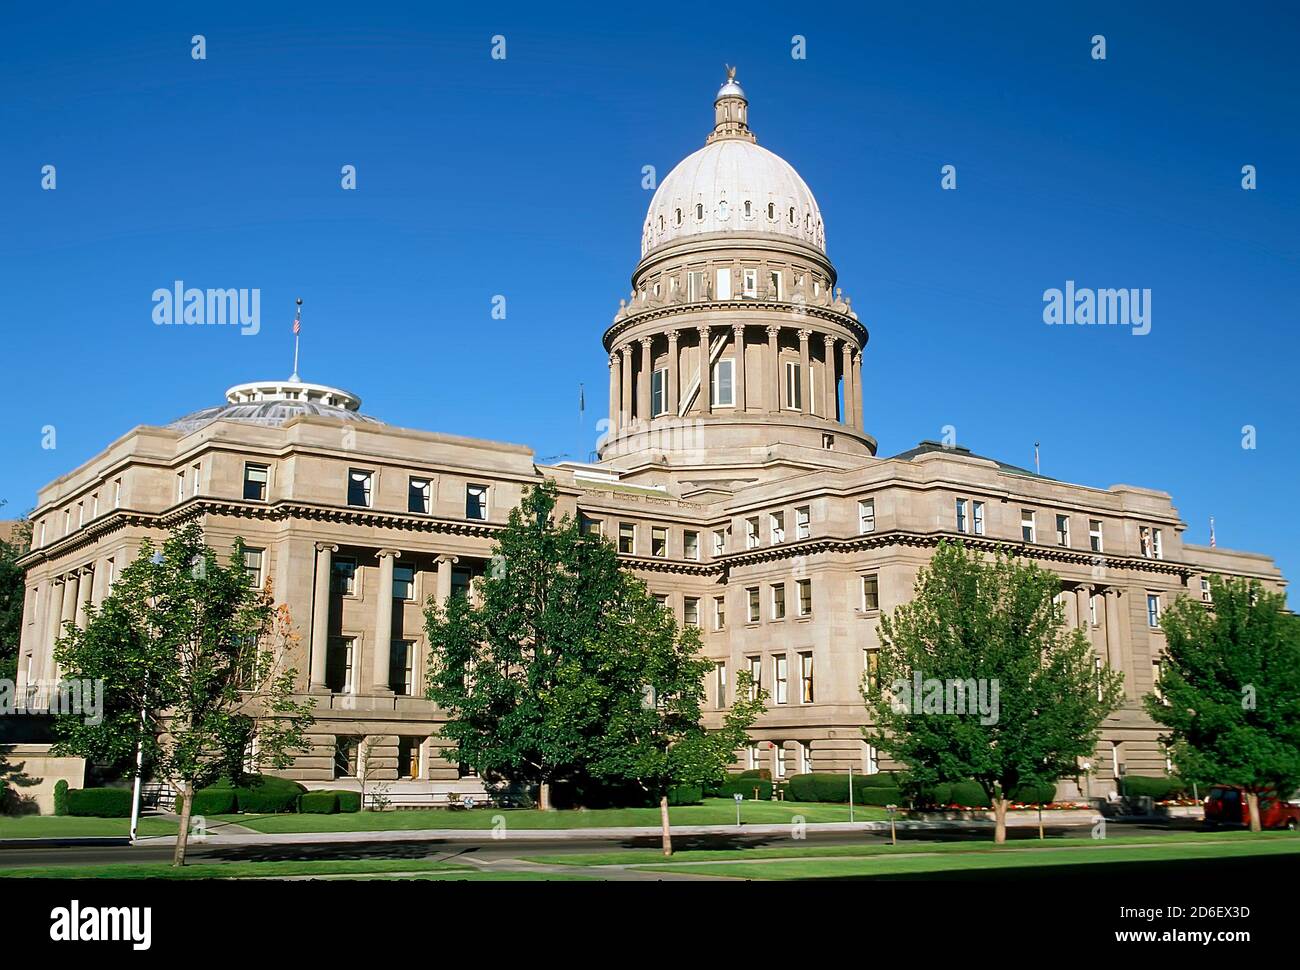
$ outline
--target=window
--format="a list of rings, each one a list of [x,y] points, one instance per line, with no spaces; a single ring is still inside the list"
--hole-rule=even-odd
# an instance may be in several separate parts
[[[743,296],[752,298],[757,296],[757,269],[744,269],[742,272],[742,292]]]
[[[771,608],[771,616],[773,620],[781,620],[785,618],[786,614],[786,605],[785,588],[784,584],[773,584],[771,588],[772,601]]]
[[[371,507],[372,501],[373,473],[369,471],[354,469],[350,469],[348,477],[347,505],[357,507]]]
[[[630,523],[620,522],[619,526],[618,549],[620,553],[627,554],[635,554],[635,545],[636,527],[634,523]]]
[[[398,754],[397,773],[399,778],[414,779],[419,777],[420,771],[420,755],[421,739],[412,737],[398,737]]]
[[[429,514],[431,509],[431,484],[429,479],[412,477],[408,481],[408,511],[417,514]]]
[[[814,703],[813,658],[813,653],[809,651],[799,653],[800,675],[800,695],[801,703]]]
[[[782,274],[779,270],[774,270],[769,272],[769,287],[773,298],[778,300],[782,298],[783,289],[782,284],[783,279]]]
[[[1160,595],[1148,593],[1147,597],[1147,606],[1148,626],[1151,628],[1158,628],[1160,617]]]
[[[98,517],[99,513],[99,494],[97,492],[92,495],[92,507],[91,518],[92,520]],[[196,481],[196,487],[197,485],[197,479]]]
[[[1032,510],[1022,509],[1021,523],[1022,525],[1022,541],[1029,543],[1036,543],[1036,535],[1035,512]]]
[[[1093,593],[1089,597],[1089,622],[1091,626],[1095,627],[1099,625],[1099,608],[1100,594]]]
[[[748,768],[751,770],[759,769],[762,761],[762,756],[758,746],[752,744],[747,747]]]
[[[876,524],[874,501],[873,497],[858,501],[858,511],[861,535],[876,531]]]
[[[748,610],[748,621],[755,624],[761,620],[761,611],[760,591],[758,587],[751,587],[746,589]]]
[[[1158,528],[1152,529],[1152,557],[1158,560],[1163,558],[1162,549],[1162,530]]]
[[[1070,547],[1070,523],[1069,516],[1064,514],[1057,514],[1055,517],[1055,523],[1056,541],[1058,546],[1066,547]]]
[[[395,695],[408,696],[414,694],[414,661],[415,653],[413,640],[400,639],[391,641],[388,683]]]
[[[758,517],[751,517],[746,519],[746,548],[751,549],[756,547],[760,544],[759,521]]]
[[[784,542],[785,537],[785,516],[783,511],[770,513],[769,518],[769,530],[772,544]]]
[[[717,300],[727,300],[731,298],[731,290],[732,276],[730,268],[720,268],[716,270],[716,289],[715,291]]]
[[[825,450],[834,450],[834,435],[829,433],[823,433],[821,437],[822,443],[822,448]]]
[[[713,368],[712,401],[713,406],[729,407],[734,405],[734,389],[733,385],[734,363],[733,358],[722,358],[717,361]]]
[[[269,467],[265,465],[250,464],[246,463],[244,467],[243,499],[254,501],[266,501],[269,476]],[[118,507],[121,492],[120,479],[116,484],[114,508]]]
[[[704,217],[704,209],[703,204],[697,203],[696,208],[696,216],[697,220],[702,220]]]
[[[1151,558],[1151,531],[1149,527],[1139,526],[1140,553],[1144,558]]]
[[[191,495],[198,496],[200,492],[200,482],[201,464],[196,464],[192,466],[192,472]],[[97,494],[96,496],[96,510],[97,508]]]
[[[122,479],[117,479],[114,483],[114,493],[113,508],[120,508],[122,495]],[[248,466],[246,466],[246,473],[245,498],[249,498],[247,487],[247,470]],[[266,481],[265,475],[262,480],[264,486]],[[265,467],[261,465],[263,472],[267,471]],[[263,492],[262,498],[265,493]]]
[[[752,216],[752,204],[750,200],[745,200],[744,205],[744,215],[746,219],[751,218]]]
[[[867,692],[874,693],[879,690],[879,648],[865,648],[864,653],[864,674],[863,679]]]
[[[800,773],[811,773],[813,770],[811,743],[807,742],[799,742],[800,768]]]
[[[786,704],[788,700],[788,659],[783,655],[778,655],[773,658],[774,662],[774,679],[773,683],[775,704]]]
[[[727,669],[725,661],[715,661],[714,688],[715,707],[719,709],[725,707],[726,703],[727,681]]]
[[[1100,553],[1104,551],[1103,534],[1103,523],[1099,520],[1089,519],[1089,534],[1090,548],[1092,552]]]
[[[868,744],[864,746],[863,769],[863,774],[872,775],[879,773],[879,754],[876,748]]]
[[[43,546],[46,542],[46,521],[42,520],[40,524],[40,534],[39,545]]]
[[[801,367],[798,361],[785,361],[785,408],[793,410],[800,410],[802,406],[801,385]]]
[[[410,602],[415,600],[415,569],[411,564],[394,564],[392,598],[398,600]]]
[[[1200,581],[1201,597],[1203,602],[1208,603],[1212,603],[1212,592],[1209,579],[1206,577],[1201,577]]]
[[[186,493],[186,473],[182,471],[177,473],[176,477],[177,483],[177,489],[176,500],[179,502],[184,500]]]
[[[1158,659],[1152,661],[1151,665],[1152,675],[1152,693],[1157,700],[1164,703],[1165,699],[1160,688],[1161,672],[1161,661]]]
[[[700,627],[700,601],[698,597],[685,597],[683,603],[683,619],[684,625],[696,627]]]
[[[244,565],[246,572],[246,578],[249,586],[258,589],[263,587],[263,549],[245,548],[244,553]]]
[[[752,700],[757,697],[757,693],[762,687],[763,680],[762,675],[762,660],[760,656],[752,656],[747,658],[748,662],[751,683],[749,693],[749,699]]]
[[[668,371],[664,367],[653,372],[651,383],[651,413],[655,416],[665,414],[667,410],[666,394]]]
[[[666,556],[667,538],[667,529],[663,527],[652,527],[652,546],[651,551],[653,556],[657,558],[662,558]]]
[[[360,744],[360,739],[348,737],[337,737],[335,745],[334,770],[334,778],[357,777],[358,771]]]
[[[351,637],[330,637],[327,656],[327,666],[326,683],[330,690],[337,693],[352,693],[353,687],[354,652],[355,639]]]
[[[963,533],[967,531],[967,503],[965,499],[959,498],[956,501],[956,530]]]
[[[985,535],[985,503],[981,501],[972,501],[972,530],[975,535]]]
[[[691,271],[687,273],[688,295],[688,300],[695,301],[702,299],[704,295],[704,275],[703,271]]]
[[[331,591],[336,594],[350,596],[355,594],[356,560],[351,557],[334,557],[331,564]]]
[[[1094,656],[1093,663],[1094,681],[1096,685],[1096,696],[1098,701],[1103,700],[1104,693],[1102,681],[1103,679],[1103,663],[1100,657]]]
[[[468,597],[471,591],[473,582],[473,574],[469,569],[461,567],[453,567],[451,575],[451,584],[450,597]]]
[[[773,202],[769,202],[767,208],[767,216],[769,220],[775,220],[775,207]]]
[[[726,616],[726,609],[725,596],[715,596],[713,601],[714,603],[714,630],[722,630],[725,628]]]
[[[466,518],[474,520],[486,520],[488,515],[488,486],[469,484],[466,488]]]
[[[797,580],[798,606],[798,616],[805,617],[811,615],[812,609],[811,580],[808,579]]]
[[[810,507],[806,506],[795,509],[796,521],[796,538],[800,540],[810,538],[811,533],[810,516]]]
[[[584,514],[580,513],[580,533],[587,536],[600,536],[604,533],[601,520],[590,517]]]
[[[683,554],[685,559],[692,560],[697,560],[700,558],[699,547],[699,533],[696,531],[686,530],[683,534]]]
[[[862,588],[862,609],[866,612],[871,612],[879,609],[878,574],[863,575],[861,582]]]
[[[712,533],[713,537],[713,556],[720,556],[726,553],[726,541],[727,535],[726,530],[716,530]]]
[[[653,594],[653,597],[660,609],[668,609],[668,594]]]

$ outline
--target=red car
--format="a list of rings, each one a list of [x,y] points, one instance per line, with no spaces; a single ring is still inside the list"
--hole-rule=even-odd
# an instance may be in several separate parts
[[[1205,803],[1205,827],[1212,828],[1222,825],[1249,825],[1249,811],[1244,789],[1234,786],[1215,786],[1210,791]],[[1300,805],[1280,799],[1275,791],[1260,792],[1259,805],[1262,829],[1300,829]]]

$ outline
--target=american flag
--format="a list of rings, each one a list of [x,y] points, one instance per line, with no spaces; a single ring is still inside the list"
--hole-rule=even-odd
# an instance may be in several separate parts
[[[301,323],[299,317],[295,317],[293,324],[293,333],[295,336],[299,334],[301,329]]]

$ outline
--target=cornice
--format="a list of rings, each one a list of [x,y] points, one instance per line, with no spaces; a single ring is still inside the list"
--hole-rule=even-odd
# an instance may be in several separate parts
[[[746,299],[723,301],[702,301],[658,306],[628,314],[610,326],[602,338],[607,351],[611,351],[619,337],[633,327],[642,323],[700,312],[766,311],[796,316],[801,319],[814,318],[837,324],[855,336],[860,346],[865,346],[869,337],[867,328],[859,320],[831,308],[808,303]],[[797,328],[795,323],[780,325]],[[737,324],[733,322],[726,325],[732,328]],[[711,322],[708,326],[723,326]],[[690,330],[696,327],[683,327]]]

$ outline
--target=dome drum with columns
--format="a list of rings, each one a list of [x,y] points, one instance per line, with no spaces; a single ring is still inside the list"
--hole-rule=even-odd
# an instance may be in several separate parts
[[[747,124],[747,100],[732,72],[715,99],[715,127],[704,147],[677,165],[656,190],[644,225],[642,257],[633,274],[631,299],[623,301],[603,340],[610,357],[610,419],[600,456],[629,474],[641,469],[686,474],[705,469],[751,479],[768,466],[838,466],[850,458],[875,455],[875,442],[864,430],[860,392],[861,354],[869,335],[836,285],[837,273],[826,255],[821,213],[811,192],[789,163],[758,145]]]

